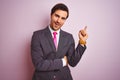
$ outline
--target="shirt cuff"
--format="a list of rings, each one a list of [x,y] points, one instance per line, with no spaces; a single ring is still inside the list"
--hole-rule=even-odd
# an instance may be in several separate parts
[[[63,67],[66,66],[66,60],[65,62],[64,58],[63,59],[62,57]]]

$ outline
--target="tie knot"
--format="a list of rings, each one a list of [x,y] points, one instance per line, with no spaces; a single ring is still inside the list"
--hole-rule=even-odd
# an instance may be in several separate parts
[[[53,32],[53,35],[56,36],[57,34],[57,32]]]

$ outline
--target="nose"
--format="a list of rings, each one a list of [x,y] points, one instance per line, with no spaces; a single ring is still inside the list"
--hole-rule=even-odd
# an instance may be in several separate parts
[[[58,17],[57,22],[61,22],[61,19],[59,18]]]

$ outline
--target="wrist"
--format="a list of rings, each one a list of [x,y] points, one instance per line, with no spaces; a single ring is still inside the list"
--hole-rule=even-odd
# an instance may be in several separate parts
[[[84,41],[81,39],[80,38],[79,43],[82,45],[86,45],[86,41]]]
[[[63,66],[63,67],[67,65],[67,64],[64,58],[62,58]]]

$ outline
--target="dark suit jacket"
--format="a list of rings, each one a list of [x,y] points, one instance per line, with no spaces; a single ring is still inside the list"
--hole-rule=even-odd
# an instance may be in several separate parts
[[[52,37],[51,33],[48,27],[42,30],[36,31],[35,31],[32,37],[31,48],[31,54],[33,63],[35,67],[35,71],[33,76],[33,80],[73,80],[71,74],[70,69],[69,71],[69,66],[67,66],[63,67],[62,59],[66,54],[68,61],[69,65],[73,67],[77,65],[77,64],[81,58],[86,48],[86,46],[84,47],[82,47],[79,43],[75,50],[75,45],[74,40],[72,35],[62,30],[60,30],[60,35],[58,47],[57,51],[56,51]]]

